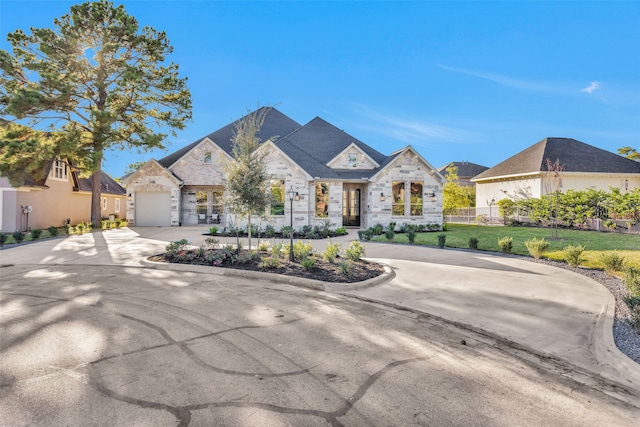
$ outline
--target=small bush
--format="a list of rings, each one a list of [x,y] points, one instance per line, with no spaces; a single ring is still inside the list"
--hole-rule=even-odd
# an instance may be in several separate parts
[[[374,235],[380,235],[382,234],[384,229],[383,225],[378,223],[372,227],[372,231]]]
[[[513,247],[513,241],[512,237],[506,236],[498,240],[498,244],[502,253],[503,253],[507,254],[511,252]]]
[[[260,241],[257,248],[259,252],[267,252],[269,249],[269,243],[266,241]]]
[[[213,249],[217,247],[219,242],[219,239],[210,237],[206,237],[204,241],[205,247],[208,249]]]
[[[359,261],[365,253],[365,247],[358,241],[352,241],[349,247],[345,252],[345,256],[350,260],[355,261]]]
[[[612,275],[617,271],[622,270],[625,261],[624,256],[620,255],[617,251],[607,251],[609,252],[604,252],[600,255],[600,259],[604,266],[604,270],[607,274]]]
[[[80,223],[76,225],[76,230],[79,234],[83,234],[85,232],[86,226],[83,222],[80,222]]]
[[[339,236],[348,234],[345,227],[340,227],[336,229],[334,233]]]
[[[625,269],[624,279],[624,283],[630,294],[640,300],[640,268],[633,267],[629,267]]]
[[[185,252],[189,244],[189,243],[185,238],[180,240],[171,242],[167,245],[165,249],[166,253],[166,257],[170,260],[176,260],[180,258],[180,254]]]
[[[341,249],[341,245],[338,243],[333,243],[329,240],[327,244],[326,249],[322,254],[323,259],[327,262],[332,263],[334,262],[336,258],[340,255]]]
[[[636,331],[636,332],[640,333],[640,296],[630,296],[625,298],[625,302],[629,308],[630,316],[629,314],[628,322]]]
[[[412,225],[409,225],[406,229],[406,235],[408,240],[410,244],[413,244],[415,242],[416,232],[416,227]]]
[[[16,230],[12,235],[13,238],[15,242],[19,244],[20,243],[23,241],[25,237],[25,233],[19,230]]]
[[[576,246],[568,245],[563,250],[563,255],[566,262],[573,268],[577,267],[581,264],[582,260],[582,255],[585,249],[584,246]]]
[[[102,220],[101,221],[101,229],[104,230],[111,228],[111,223],[108,219],[104,219]]]
[[[209,234],[212,235],[216,235],[218,231],[218,227],[217,227],[214,226],[209,228]]]
[[[373,236],[373,233],[371,229],[367,229],[365,230],[359,230],[358,233],[360,240],[366,241],[370,240]]]
[[[68,224],[66,227],[66,234],[71,235],[75,233],[75,229],[72,225]]]
[[[42,234],[42,230],[40,229],[34,229],[32,230],[31,231],[31,235],[33,240],[37,240],[41,235]]]
[[[202,244],[198,249],[197,253],[197,257],[200,258],[205,258],[206,252],[206,250],[204,244]]]
[[[388,229],[386,230],[395,231],[396,222],[390,222],[388,226]]]
[[[525,241],[525,245],[529,252],[531,256],[533,256],[535,260],[539,260],[550,244],[542,238],[542,239],[533,238],[533,239]]]
[[[438,241],[438,245],[440,248],[444,248],[445,247],[446,239],[446,234],[439,234],[437,237]]]
[[[313,247],[310,243],[306,243],[298,240],[294,243],[293,248],[294,258],[299,260],[303,260],[308,257],[313,253]]]
[[[479,239],[475,237],[470,237],[468,243],[470,249],[475,250],[478,248]]]
[[[271,247],[271,257],[275,258],[279,258],[281,256],[283,248],[283,244],[281,243],[274,243]]]
[[[48,229],[49,235],[52,237],[54,237],[58,235],[59,231],[59,229],[55,226],[49,226]]]
[[[0,232],[0,246],[4,245],[7,240],[8,236],[7,234],[3,233]]]
[[[274,237],[276,233],[275,229],[272,225],[268,224],[267,224],[265,228],[265,236],[268,238],[272,238]]]
[[[338,264],[341,274],[346,275],[347,275],[351,274],[353,267],[353,263],[354,262],[349,259],[344,259],[346,260],[341,260]]]
[[[263,258],[260,264],[260,267],[266,269],[276,269],[280,267],[281,263],[280,257],[276,257],[272,256],[271,257]]]
[[[313,269],[315,266],[316,262],[315,258],[311,257],[308,257],[301,260],[301,265],[305,271],[309,271]]]
[[[290,234],[292,230],[291,226],[283,226],[280,231],[280,233],[283,237],[287,237],[291,235]]]
[[[389,229],[385,231],[385,236],[389,241],[393,240],[395,236],[395,232],[391,229]]]

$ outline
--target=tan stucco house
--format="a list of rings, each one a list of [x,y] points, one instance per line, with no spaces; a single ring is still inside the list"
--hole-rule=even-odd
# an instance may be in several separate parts
[[[519,200],[530,198],[538,198],[555,190],[555,182],[547,165],[547,159],[552,163],[558,162],[562,167],[558,182],[560,191],[564,192],[569,189],[578,190],[591,189],[609,191],[611,187],[618,188],[623,191],[630,191],[640,187],[640,163],[570,138],[548,137],[522,151],[471,179],[476,185],[476,197],[477,215],[497,215],[495,203],[501,199],[508,198]]]
[[[383,154],[318,117],[303,126],[272,107],[266,114],[264,123],[257,136],[263,141],[259,149],[266,151],[271,179],[269,188],[276,201],[264,214],[263,226],[269,224],[277,228],[290,224],[290,202],[285,194],[292,188],[298,196],[293,202],[293,226],[316,225],[328,222],[333,228],[342,226],[367,227],[380,223],[442,224],[442,190],[443,176],[410,146],[388,155]],[[127,190],[126,216],[129,223],[138,226],[166,226],[193,225],[201,223],[219,223],[223,226],[242,225],[224,206],[225,177],[224,164],[232,160],[232,139],[236,121],[157,161],[152,159],[141,168],[123,180]]]
[[[67,162],[60,160],[52,161],[46,178],[42,180],[35,180],[30,177],[26,177],[24,184],[18,187],[12,186],[7,177],[0,177],[0,223],[2,232],[12,232],[18,230],[26,231],[34,228],[44,229],[50,226],[63,226],[67,220],[72,224],[91,221],[91,178],[80,178]],[[103,172],[101,176],[101,216],[107,218],[111,215],[116,215],[123,218],[125,214],[125,189]]]

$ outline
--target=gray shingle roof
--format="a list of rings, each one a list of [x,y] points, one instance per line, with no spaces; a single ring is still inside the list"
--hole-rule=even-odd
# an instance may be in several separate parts
[[[236,128],[236,124],[240,119],[237,120],[194,142],[172,153],[158,161],[163,167],[168,168],[186,154],[203,140],[208,138],[230,155],[232,154],[232,139]],[[269,110],[265,116],[264,122],[257,136],[263,142],[273,138],[281,138],[289,134],[302,126],[276,109],[271,107],[263,107],[255,112],[268,108]]]
[[[446,169],[450,166],[456,166],[458,169],[458,178],[470,178],[475,176],[489,169],[488,167],[466,161],[461,162],[451,162],[439,168],[438,170],[442,175],[446,175]]]
[[[332,125],[318,116],[302,127],[276,142],[277,146],[311,176],[327,179],[356,179],[367,178],[376,173],[379,169],[371,170],[337,170],[329,168],[327,164],[353,143],[380,165],[387,162],[387,157],[366,144]]]
[[[101,188],[100,190],[101,194],[105,194],[122,195],[126,194],[125,189],[121,186],[108,175],[103,171],[101,173]],[[87,178],[78,178],[78,190],[92,192],[92,177]]]
[[[546,159],[554,163],[557,159],[564,167],[565,172],[616,173],[640,173],[640,163],[570,138],[564,138],[548,137],[533,145],[493,167],[474,177],[475,180],[528,173],[535,173],[547,170]]]

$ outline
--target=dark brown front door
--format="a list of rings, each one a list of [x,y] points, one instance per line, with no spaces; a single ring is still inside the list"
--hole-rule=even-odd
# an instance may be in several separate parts
[[[343,209],[343,226],[360,226],[360,214],[361,194],[361,190],[358,188],[343,188],[343,195],[342,205]]]

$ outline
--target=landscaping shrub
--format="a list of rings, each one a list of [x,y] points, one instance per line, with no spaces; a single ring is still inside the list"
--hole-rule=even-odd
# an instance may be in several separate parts
[[[66,230],[65,230],[68,235],[71,235],[75,233],[75,229],[72,225],[68,224],[66,227]]]
[[[310,256],[313,252],[313,248],[311,243],[307,243],[300,241],[296,241],[293,246],[293,250],[294,258],[299,260],[303,260]]]
[[[371,229],[368,229],[364,230],[359,230],[358,233],[360,240],[364,240],[366,241],[370,240],[373,236],[373,233]]]
[[[329,263],[333,263],[338,256],[340,255],[341,249],[341,245],[338,243],[332,243],[330,239],[327,244],[326,249],[322,254],[323,259],[327,262]]]
[[[33,240],[37,240],[41,235],[42,234],[42,230],[40,229],[34,229],[32,230],[31,231],[31,235]]]
[[[204,241],[204,244],[207,249],[213,249],[217,247],[219,242],[219,239],[214,238],[210,237],[206,237]]]
[[[20,243],[24,240],[25,236],[25,235],[22,231],[18,230],[16,230],[12,235],[13,238],[15,242],[19,244]]]
[[[536,260],[540,259],[543,254],[547,249],[550,244],[542,238],[541,239],[533,238],[533,239],[525,241],[525,245],[531,256]]]
[[[498,245],[500,248],[502,252],[506,254],[511,252],[513,247],[513,241],[512,237],[506,236],[498,240]]]
[[[625,298],[625,302],[629,308],[630,315],[629,316],[628,322],[636,331],[636,332],[640,333],[640,296],[630,296]]]
[[[278,258],[281,256],[283,248],[283,244],[281,243],[274,243],[271,247],[271,256],[274,258]],[[287,250],[288,252],[288,247]]]
[[[582,261],[582,255],[584,251],[585,247],[580,245],[576,246],[569,245],[563,249],[564,257],[565,261],[572,267],[574,268],[580,265]]]
[[[209,234],[212,235],[216,235],[218,231],[218,227],[217,227],[214,226],[209,228]]]
[[[103,230],[111,228],[111,223],[108,219],[104,219],[102,220],[101,221],[101,229]]]
[[[406,229],[406,235],[408,240],[410,244],[413,244],[415,241],[416,231],[416,227],[412,225],[409,225]]]
[[[349,247],[345,252],[345,256],[350,260],[355,261],[359,261],[365,253],[365,247],[360,242],[356,241],[352,241]]]
[[[335,230],[335,234],[339,236],[348,234],[345,227],[340,227]]]
[[[58,235],[59,231],[57,227],[55,226],[49,226],[48,229],[48,231],[51,237],[54,237]]]
[[[272,256],[271,257],[267,257],[262,259],[260,265],[261,268],[270,269],[276,269],[280,267],[281,263],[280,257],[276,257]]]
[[[625,270],[624,279],[624,283],[630,294],[634,297],[638,298],[640,304],[640,268],[632,267],[627,267]]]
[[[76,230],[79,234],[83,234],[85,230],[86,227],[84,223],[82,222],[80,222],[80,223],[76,225]]]
[[[608,251],[604,252],[600,255],[600,259],[604,266],[604,270],[607,274],[612,275],[617,271],[623,270],[625,258],[616,251]]]
[[[378,223],[372,227],[372,231],[374,235],[380,235],[382,234],[384,229],[383,225]]]
[[[313,269],[315,266],[316,262],[315,258],[311,257],[308,257],[301,260],[301,265],[305,271],[309,271]]]
[[[284,226],[282,228],[281,226],[280,234],[284,237],[289,237],[292,229],[291,226]]]
[[[444,248],[445,247],[446,239],[446,234],[439,234],[437,237],[438,241],[438,245],[440,248]]]
[[[385,237],[390,241],[394,239],[395,233],[392,229],[389,229],[385,231]]]
[[[197,257],[200,258],[205,258],[206,250],[204,244],[203,244],[198,248]]]
[[[272,238],[275,236],[276,232],[275,228],[272,225],[268,224],[267,224],[265,228],[265,236],[268,238]]]
[[[475,250],[478,248],[479,239],[475,237],[470,237],[468,243],[470,249]]]
[[[353,263],[354,262],[349,259],[344,259],[346,260],[341,260],[338,265],[340,270],[341,274],[345,275],[349,275],[352,271],[353,267]]]
[[[188,247],[189,243],[185,238],[180,240],[171,242],[166,246],[165,250],[167,259],[171,260],[175,260],[180,258],[180,254],[186,251],[187,247]]]
[[[388,230],[393,231],[395,231],[396,222],[390,222],[388,226]]]
[[[269,243],[266,241],[260,241],[258,245],[258,251],[261,252],[267,252],[269,249]]]
[[[8,237],[8,235],[0,232],[0,246],[4,245]]]

